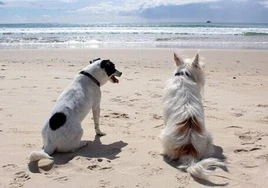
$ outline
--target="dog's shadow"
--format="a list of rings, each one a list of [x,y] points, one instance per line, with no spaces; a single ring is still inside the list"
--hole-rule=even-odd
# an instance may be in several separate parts
[[[229,184],[227,183],[221,183],[221,184],[210,182],[212,181],[200,179],[193,177],[195,181],[203,185],[212,187],[216,187],[225,186]],[[226,157],[223,154],[223,150],[220,146],[212,145],[214,146],[214,150],[215,152],[213,156],[210,157],[214,157],[218,159],[219,159],[224,162],[226,161]],[[180,170],[184,172],[186,172],[185,170],[178,168],[179,164],[178,161],[171,161],[164,156],[163,157],[164,161],[173,167]],[[228,168],[226,167],[219,166],[219,168],[220,168],[226,172],[228,172]],[[214,170],[217,168],[215,167],[211,168],[208,170]],[[220,175],[219,177],[221,177]],[[227,177],[226,179],[228,179]]]
[[[29,170],[34,173],[40,173],[39,167],[40,168],[45,171],[47,171],[51,170],[54,164],[57,165],[63,165],[67,163],[75,157],[79,156],[83,157],[94,158],[105,158],[111,160],[113,160],[120,157],[116,156],[120,153],[122,148],[128,145],[128,144],[122,141],[118,141],[111,144],[104,145],[101,141],[101,137],[96,135],[94,141],[88,141],[88,145],[74,152],[66,153],[62,153],[56,152],[52,155],[53,159],[54,160],[47,165],[43,166],[42,167],[38,166],[38,162],[30,162],[28,165]]]

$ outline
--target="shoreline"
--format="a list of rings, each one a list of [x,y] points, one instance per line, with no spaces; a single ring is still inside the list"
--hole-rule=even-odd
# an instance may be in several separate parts
[[[0,49],[0,51],[32,51],[30,50],[36,51],[40,50],[41,51],[49,51],[53,50],[57,51],[62,51],[66,50],[67,51],[75,51],[82,50],[80,51],[91,50],[130,50],[169,50],[183,50],[188,51],[186,50],[191,50],[204,51],[202,50],[209,51],[267,51],[268,49],[242,49],[224,48],[220,49],[216,48],[178,48],[174,47],[160,48],[155,48],[151,47],[149,48],[145,47],[129,48],[119,47],[117,48],[51,48],[37,49],[39,48],[33,49]]]
[[[207,47],[209,48],[201,47],[179,47],[181,46],[175,47],[134,47],[126,47],[128,46],[118,47],[119,45],[116,47],[97,47],[79,48],[80,47],[74,48],[71,47],[67,48],[55,48],[51,47],[45,48],[0,48],[0,51],[7,50],[98,50],[96,49],[103,50],[110,50],[123,49],[134,50],[145,49],[143,50],[150,49],[160,50],[167,49],[176,49],[191,50],[195,50],[193,49],[200,50],[233,50],[237,51],[242,50],[257,50],[264,51],[268,50],[268,48],[245,48],[233,47],[235,48],[226,47],[222,48],[218,47]]]

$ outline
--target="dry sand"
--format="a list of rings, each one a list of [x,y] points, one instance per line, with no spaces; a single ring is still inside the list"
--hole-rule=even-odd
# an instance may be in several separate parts
[[[206,63],[206,82],[204,102],[207,128],[212,133],[217,150],[226,157],[229,173],[222,170],[216,170],[207,182],[203,181],[195,181],[189,174],[182,172],[164,161],[161,155],[161,146],[158,136],[163,125],[162,112],[162,93],[166,80],[172,76],[174,70],[173,53],[177,49],[103,49],[73,50],[18,50],[0,51],[0,146],[1,150],[0,163],[0,187],[51,187],[97,187],[110,187],[114,188],[143,187],[163,188],[216,186],[237,187],[266,187],[268,183],[268,77],[268,51],[216,50],[203,50],[199,52]],[[27,157],[30,151],[40,150],[42,146],[41,129],[54,104],[55,100],[76,74],[88,64],[89,60],[97,57],[108,58],[115,62],[117,68],[123,72],[119,85],[110,83],[102,87],[101,120],[101,129],[108,134],[100,138],[95,136],[91,112],[83,122],[84,135],[83,139],[89,142],[88,146],[74,153],[54,155],[54,166],[47,159],[39,162],[39,170],[34,164],[28,165]],[[196,50],[183,50],[178,53],[188,57],[195,56]]]

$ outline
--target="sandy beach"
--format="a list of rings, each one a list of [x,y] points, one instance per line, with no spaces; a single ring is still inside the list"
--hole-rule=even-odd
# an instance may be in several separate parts
[[[163,126],[162,109],[162,95],[166,80],[173,76],[175,66],[173,60],[173,51],[184,57],[193,57],[198,50],[156,49],[55,49],[53,50],[0,50],[0,146],[1,150],[0,163],[0,187],[23,187],[30,188],[43,187],[58,188],[63,187],[124,188],[139,187],[166,188],[215,186],[234,187],[266,187],[268,183],[268,101],[267,97],[268,89],[268,51],[263,50],[200,50],[199,53],[205,63],[206,81],[204,101],[206,126],[213,136],[215,146],[226,160],[228,172],[219,169],[214,172],[208,181],[196,181],[188,174],[179,170],[164,161],[161,155],[161,144],[158,137]],[[108,135],[101,137],[95,137],[91,111],[83,122],[84,135],[82,139],[88,141],[88,146],[73,153],[53,155],[54,159],[54,164],[49,160],[42,160],[36,165],[29,165],[27,157],[30,152],[42,148],[41,130],[52,109],[58,96],[68,85],[76,74],[86,66],[90,60],[98,57],[111,59],[123,73],[119,84],[108,83],[102,87],[102,94],[100,127]]]

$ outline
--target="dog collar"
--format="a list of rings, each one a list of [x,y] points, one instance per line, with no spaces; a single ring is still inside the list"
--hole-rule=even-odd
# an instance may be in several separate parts
[[[100,83],[97,81],[97,79],[93,77],[90,73],[83,71],[81,71],[80,74],[82,74],[88,77],[89,78],[100,87]]]
[[[179,71],[181,72],[178,72],[174,75],[177,76],[185,76],[189,78],[194,81],[194,79],[189,73],[184,71]]]

